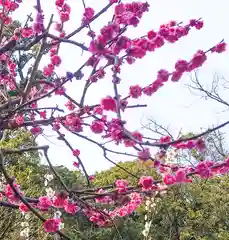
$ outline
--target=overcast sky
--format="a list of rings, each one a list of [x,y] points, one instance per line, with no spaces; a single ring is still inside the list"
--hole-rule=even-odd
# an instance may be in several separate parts
[[[184,59],[189,60],[197,50],[201,49],[206,50],[215,45],[224,38],[226,42],[229,42],[229,32],[227,26],[229,19],[228,11],[229,3],[227,0],[218,0],[217,2],[209,0],[194,0],[190,1],[176,0],[171,1],[165,0],[149,0],[150,7],[150,11],[144,15],[138,28],[131,27],[127,32],[128,36],[137,37],[145,34],[152,29],[157,30],[160,24],[167,23],[171,20],[182,21],[187,24],[189,19],[202,17],[205,23],[204,28],[200,31],[193,29],[187,37],[183,38],[175,44],[167,44],[154,52],[149,54],[143,59],[139,60],[132,66],[125,66],[122,71],[121,77],[122,81],[119,87],[120,93],[126,96],[128,92],[128,85],[140,84],[142,86],[148,85],[155,79],[157,71],[162,68],[172,71],[175,63],[178,59]],[[128,129],[132,131],[141,128],[141,121],[147,123],[147,118],[152,118],[164,126],[170,126],[171,131],[175,133],[181,128],[185,131],[193,131],[198,132],[202,128],[206,128],[216,124],[221,123],[227,120],[229,116],[228,112],[215,102],[203,100],[192,94],[186,86],[190,81],[189,75],[185,75],[178,83],[169,82],[155,94],[151,97],[142,97],[139,101],[133,100],[131,104],[146,103],[149,107],[142,109],[127,110],[123,117],[128,121]],[[103,157],[101,150],[94,146],[68,133],[66,136],[75,148],[79,148],[81,152],[81,157],[87,169],[90,173],[107,168],[111,165]],[[229,80],[229,52],[220,55],[216,54],[210,54],[207,61],[200,71],[199,76],[200,81],[207,87],[210,87],[213,77],[215,73]],[[89,54],[84,52],[81,57],[81,50],[74,46],[62,43],[60,53],[63,63],[58,71],[63,74],[67,71],[75,71],[88,58]],[[65,145],[52,136],[53,132],[47,129],[48,141],[43,138],[39,140],[40,144],[50,144],[50,155],[51,159],[54,164],[61,164],[71,167],[74,158]],[[105,78],[94,84],[88,92],[86,99],[86,104],[93,104],[98,103],[101,98],[109,94],[113,95],[113,91],[111,82],[110,73]],[[65,30],[67,34],[77,28],[80,24],[82,16],[83,8],[81,0],[67,0],[72,7],[71,20],[66,25]],[[26,13],[34,12],[32,6],[36,5],[36,0],[25,0],[23,6],[14,14],[16,18],[22,21],[26,19]],[[67,89],[67,93],[75,99],[79,101],[84,82],[72,82]],[[109,11],[91,25],[92,29],[96,32],[110,20],[112,15],[112,8]],[[41,0],[42,7],[45,13],[47,23],[51,14],[55,12],[54,0]],[[93,7],[97,13],[109,0],[85,0],[87,6]],[[60,108],[66,101],[59,97],[55,97],[49,100],[44,100],[41,104],[52,106],[59,104]],[[88,44],[87,30],[73,37],[72,40]],[[127,160],[131,159],[124,156],[111,155],[111,157],[114,161]],[[89,75],[90,68],[84,70],[85,77]],[[229,100],[228,94],[222,92],[224,99]],[[85,134],[93,137],[93,133],[87,132]],[[44,60],[41,65],[42,66],[47,62]],[[228,126],[223,130],[228,131]],[[109,147],[114,148],[111,144]],[[123,150],[122,148],[115,148]]]

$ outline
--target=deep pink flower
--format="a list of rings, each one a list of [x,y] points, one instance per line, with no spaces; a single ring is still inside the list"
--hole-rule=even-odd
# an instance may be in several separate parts
[[[78,162],[74,161],[73,164],[73,166],[79,168],[79,164],[80,165]]]
[[[124,13],[125,9],[125,5],[122,3],[121,3],[115,6],[115,15],[122,15]]]
[[[203,28],[204,24],[204,22],[202,21],[197,21],[195,27],[196,29],[201,30],[199,29]]]
[[[83,18],[83,22],[86,24],[88,24],[93,17],[95,12],[93,8],[87,7],[87,9],[86,7],[83,15],[84,17]]]
[[[162,144],[171,142],[171,137],[169,136],[164,136],[162,137],[161,137],[159,142]]]
[[[127,147],[132,147],[136,145],[136,141],[133,140],[129,138],[128,139],[124,139],[124,145]],[[136,131],[137,132],[133,132],[132,134],[133,138],[140,142],[142,142],[142,138],[143,138],[142,134]]]
[[[169,72],[167,71],[168,70],[163,69],[159,70],[157,75],[157,79],[162,82],[167,82],[169,78]]]
[[[128,184],[127,180],[120,179],[122,180],[116,180],[115,184],[117,188],[124,188],[128,186]]]
[[[61,219],[57,218],[51,218],[53,219],[48,219],[44,222],[43,226],[46,232],[54,233],[58,231],[60,227],[61,221]]]
[[[19,210],[24,213],[28,212],[29,210],[29,209],[24,203],[20,203],[19,206]]]
[[[101,35],[103,35],[103,36],[106,40],[107,41],[111,40],[111,38],[112,40],[114,36],[118,34],[120,30],[120,26],[118,24],[114,23],[113,23],[111,24],[110,24],[106,26],[103,27],[100,31]]]
[[[224,42],[218,44],[210,50],[213,52],[221,53],[225,51],[226,51],[227,44]]]
[[[73,156],[79,156],[80,154],[80,150],[78,149],[76,149],[72,151]]]
[[[52,64],[47,65],[49,66],[44,67],[43,72],[44,76],[49,77],[53,74],[54,70],[54,65]]]
[[[158,48],[162,47],[165,43],[164,38],[162,36],[158,35],[153,39],[153,41],[156,45],[157,49]]]
[[[60,130],[60,123],[58,122],[54,122],[53,125],[53,130],[57,131]]]
[[[172,73],[171,81],[175,82],[179,81],[183,74],[183,72],[176,71]]]
[[[151,86],[152,86],[153,91],[155,92],[163,86],[164,86],[163,82],[159,79],[158,79],[154,81]]]
[[[115,185],[118,190],[119,193],[124,192],[125,192],[128,185],[128,182],[126,180],[120,179],[122,180],[116,180]]]
[[[15,204],[19,204],[17,203],[21,200],[20,199],[15,193],[9,184],[7,184],[5,188],[5,194],[8,199],[9,202]],[[21,185],[16,184],[18,183],[13,183],[14,186],[21,195],[25,194],[22,191],[21,193],[20,186]]]
[[[189,140],[186,144],[186,148],[191,149],[193,149],[195,146],[195,141],[193,140]]]
[[[139,185],[143,186],[142,187],[143,192],[145,190],[151,190],[152,188],[153,182],[153,178],[150,176],[143,176],[140,178]]]
[[[193,27],[196,25],[196,21],[198,20],[194,19],[190,19],[189,24],[192,28]]]
[[[207,56],[206,55],[202,50],[198,50],[196,54],[193,57],[191,61],[188,66],[188,71],[191,71],[197,68],[202,66],[205,61],[207,60]]]
[[[212,172],[215,172],[216,170],[216,173],[223,174],[225,174],[229,172],[229,167],[225,166],[222,167],[214,169],[212,169]]]
[[[130,88],[129,95],[133,98],[137,98],[141,96],[142,94],[142,88],[138,85],[133,85],[135,86],[130,86]]]
[[[57,55],[55,55],[51,57],[51,61],[54,66],[59,66],[61,62],[61,58]]]
[[[117,55],[122,51],[120,50],[125,50],[130,47],[131,43],[131,41],[128,37],[124,36],[120,36],[113,45],[112,48],[112,52]],[[128,57],[130,57],[129,55]],[[133,57],[132,58],[133,60]]]
[[[185,182],[186,182],[187,177],[186,176],[186,171],[183,169],[179,169],[176,173],[176,182],[180,183]]]
[[[139,159],[144,161],[149,160],[151,156],[149,148],[145,148],[144,150],[138,152],[138,157]]]
[[[43,130],[39,127],[32,127],[30,131],[31,131],[32,134],[37,135],[35,134],[40,134],[42,131]]]
[[[142,48],[138,46],[135,46],[131,47],[128,51],[127,49],[128,56],[131,56],[136,58],[140,58],[140,59],[144,57],[146,54],[146,50],[145,50]]]
[[[152,95],[155,91],[153,87],[152,86],[148,86],[144,88],[143,89],[143,93],[148,96],[152,96]]]
[[[95,134],[99,134],[103,132],[104,130],[105,125],[103,121],[98,120],[94,120],[92,123],[92,125],[90,127],[93,133],[94,132]]]
[[[97,78],[100,79],[104,78],[105,74],[105,72],[103,68],[101,66],[101,68],[97,70],[96,75]]]
[[[190,24],[191,27],[194,27],[199,30],[200,29],[203,27],[204,23],[204,22],[199,20],[193,19],[191,19],[189,24]]]
[[[163,180],[164,184],[168,185],[172,185],[172,184],[176,183],[176,177],[175,176],[170,174],[166,174],[163,178]]]
[[[201,152],[205,150],[206,146],[206,145],[203,139],[199,139],[195,142],[195,146],[200,152],[201,150]]]
[[[198,175],[202,178],[209,178],[213,176],[213,173],[210,167],[214,164],[213,163],[212,161],[202,161],[198,163],[196,167],[196,171]]]
[[[67,115],[65,119],[64,124],[70,129],[76,132],[81,132],[83,128],[82,127],[82,119],[81,119],[76,115],[78,114],[73,113],[68,115]]]
[[[132,64],[135,62],[135,58],[130,56],[127,56],[126,59],[127,63],[131,65]]]
[[[128,215],[128,212],[126,207],[123,207],[119,209],[119,215],[120,217],[124,217],[124,216]]]
[[[155,168],[159,168],[161,166],[161,162],[158,160],[154,160],[153,165]]]
[[[15,118],[15,120],[16,124],[20,126],[24,124],[24,116],[22,115],[17,115]]]
[[[163,26],[161,26],[158,32],[158,34],[165,38],[169,35],[169,30],[171,30],[167,27]]]
[[[107,50],[105,47],[107,42],[105,38],[102,36],[100,35],[96,38],[98,39],[93,40],[90,42],[89,51],[95,54],[104,54],[108,51]]]
[[[52,205],[57,208],[63,208],[65,205],[67,201],[67,196],[64,194],[59,194],[55,196],[52,200]]]
[[[55,6],[62,7],[64,3],[64,0],[56,0],[55,4],[57,5]]]
[[[39,204],[38,202],[37,207],[41,210],[46,211],[52,206],[52,202],[49,197],[45,196],[39,198]]]
[[[40,111],[39,113],[41,118],[46,119],[47,118],[46,115],[47,115],[46,111]]]
[[[69,6],[66,2],[65,2],[62,7],[62,11],[66,12],[70,14],[71,10],[70,4]]]
[[[95,179],[95,176],[91,175],[90,177],[89,175],[89,180],[92,181]]]
[[[32,36],[34,32],[33,33],[33,28],[29,27],[26,27],[21,30],[22,37],[27,38],[31,37]]]
[[[62,22],[66,22],[70,19],[69,12],[60,12],[60,18]]]
[[[143,136],[140,132],[136,131],[132,133],[132,136],[137,140],[140,142],[142,142]]]
[[[74,214],[80,210],[80,209],[76,204],[69,202],[67,202],[64,207],[64,209],[67,213],[72,214]]]
[[[89,220],[93,222],[99,226],[103,226],[106,222],[104,216],[100,213],[93,211],[87,211],[89,212],[85,213],[89,218]]]
[[[116,101],[111,97],[109,96],[101,100],[101,105],[102,109],[103,109],[107,111],[116,111]]]
[[[64,105],[69,109],[67,110],[73,111],[75,108],[75,104],[74,106],[73,102],[69,101]]]
[[[95,56],[91,56],[88,60],[87,62],[87,66],[91,66],[92,67],[99,61]]]
[[[132,15],[128,20],[128,22],[127,20],[128,25],[132,25],[132,26],[136,27],[140,21],[135,15]]]
[[[176,71],[181,73],[182,71],[182,73],[186,71],[188,68],[188,62],[185,60],[178,60],[175,65],[175,67]]]
[[[102,115],[103,113],[103,108],[100,106],[98,106],[94,108],[93,111],[94,114]]]
[[[33,24],[33,28],[34,32],[38,34],[43,31],[44,27],[44,23],[43,20],[44,22],[44,17],[42,13],[38,11],[36,17],[35,22]]]
[[[148,39],[152,40],[152,39],[156,37],[157,33],[154,31],[152,30],[148,32],[147,35]]]
[[[129,204],[126,206],[128,214],[131,214],[136,210],[137,206],[134,202],[133,204]]]
[[[88,36],[92,38],[96,37],[96,35],[94,31],[90,30],[89,30],[87,34]]]

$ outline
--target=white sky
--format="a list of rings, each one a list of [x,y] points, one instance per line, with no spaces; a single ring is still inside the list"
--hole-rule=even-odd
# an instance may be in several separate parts
[[[205,22],[204,28],[199,31],[193,29],[187,37],[183,38],[174,44],[167,44],[154,52],[148,54],[143,60],[137,60],[136,64],[132,66],[125,66],[122,71],[121,77],[123,82],[119,85],[120,93],[126,96],[128,92],[128,86],[136,84],[143,86],[147,85],[155,79],[157,71],[164,68],[172,72],[175,62],[179,59],[184,59],[189,60],[198,49],[206,50],[213,46],[224,38],[229,44],[229,33],[226,25],[229,21],[229,17],[228,13],[229,3],[227,0],[219,0],[216,2],[212,0],[194,0],[190,1],[176,0],[171,1],[165,0],[149,0],[150,7],[150,11],[144,15],[138,28],[131,28],[128,32],[128,36],[137,37],[145,34],[152,29],[157,30],[160,24],[166,23],[172,20],[182,21],[186,23],[192,18],[197,18],[202,17]],[[187,74],[177,83],[169,82],[155,94],[151,97],[143,97],[139,100],[133,100],[129,103],[136,104],[141,104],[146,103],[149,107],[142,109],[129,109],[123,116],[128,122],[129,130],[135,130],[141,127],[140,123],[142,119],[147,123],[147,119],[151,117],[164,126],[170,125],[171,131],[175,133],[181,128],[185,131],[198,131],[201,127],[206,128],[214,124],[221,123],[227,120],[229,115],[228,112],[222,112],[221,106],[209,100],[207,101],[202,100],[190,93],[185,85],[191,81]],[[73,146],[81,150],[81,158],[85,165],[89,173],[107,168],[111,166],[103,157],[101,150],[94,146],[68,133],[66,136]],[[215,72],[229,80],[229,52],[222,54],[210,54],[206,64],[201,68],[200,75],[200,81],[206,86],[210,86]],[[59,71],[63,73],[66,71],[75,71],[90,55],[85,52],[81,57],[81,50],[74,46],[62,43],[60,52],[63,62]],[[65,145],[54,137],[48,137],[50,143],[43,138],[39,140],[41,144],[50,144],[50,156],[53,163],[65,165],[71,167],[74,160],[72,154]],[[98,103],[101,98],[105,96],[113,93],[110,75],[109,73],[106,78],[93,85],[88,92],[86,99],[86,104],[93,104]],[[72,7],[71,20],[66,24],[65,31],[69,33],[80,25],[83,9],[81,0],[67,0]],[[23,21],[26,17],[26,13],[30,13],[31,6],[37,5],[35,0],[24,0],[22,7],[14,14],[16,19]],[[67,93],[75,99],[79,101],[81,94],[85,78],[82,82],[74,82],[68,85]],[[111,19],[112,13],[111,9],[91,25],[92,29],[97,32],[103,26]],[[55,0],[40,0],[47,20],[52,13],[56,13],[54,5]],[[106,5],[109,0],[85,0],[87,5],[94,8],[96,13]],[[56,97],[49,100],[44,100],[42,104],[53,106],[58,103],[60,107],[67,101],[60,97]],[[88,43],[87,30],[73,37],[72,40]],[[125,156],[111,155],[113,161],[131,160]],[[85,76],[88,76],[90,69],[88,68],[84,70]],[[47,135],[54,134],[49,130],[47,130]],[[87,135],[94,137],[92,133],[86,132]],[[229,98],[224,91],[224,99]],[[109,148],[115,148],[112,144]],[[120,147],[115,149],[124,150]],[[44,61],[41,66],[47,62]],[[223,130],[227,131],[228,127]],[[130,2],[125,0],[122,2]]]

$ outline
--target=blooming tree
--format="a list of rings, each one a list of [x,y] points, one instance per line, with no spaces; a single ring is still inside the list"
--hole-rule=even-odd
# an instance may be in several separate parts
[[[118,88],[124,80],[120,78],[120,74],[125,64],[134,65],[148,54],[153,52],[167,44],[171,44],[188,35],[192,29],[200,30],[204,25],[202,19],[192,19],[187,23],[173,21],[163,24],[156,30],[151,29],[142,36],[132,39],[125,34],[127,29],[137,26],[151,6],[146,2],[123,2],[119,0],[107,0],[107,5],[97,13],[83,2],[84,6],[81,25],[71,33],[66,33],[63,25],[71,19],[71,7],[65,0],[56,0],[55,3],[59,18],[55,23],[52,15],[46,27],[44,23],[45,15],[42,9],[42,4],[40,0],[36,0],[36,14],[34,21],[30,14],[24,26],[16,27],[11,34],[2,34],[12,22],[11,14],[21,6],[23,0],[0,0],[1,10],[0,47],[1,73],[0,79],[2,100],[0,107],[1,111],[0,120],[2,131],[23,128],[27,129],[36,136],[42,134],[46,125],[51,126],[53,131],[59,135],[59,140],[63,141],[75,157],[74,166],[81,169],[87,181],[88,188],[80,190],[74,190],[69,188],[62,179],[53,166],[48,154],[49,146],[39,146],[33,145],[18,149],[0,149],[0,167],[3,178],[3,188],[0,205],[5,207],[16,208],[26,215],[29,211],[42,221],[46,232],[57,234],[63,239],[70,239],[64,229],[61,213],[65,212],[73,216],[80,211],[85,214],[91,222],[102,227],[114,227],[117,219],[131,214],[140,206],[146,194],[154,199],[156,195],[164,192],[169,186],[180,183],[186,184],[192,182],[192,176],[196,175],[202,178],[209,178],[229,171],[229,159],[216,163],[203,159],[194,166],[184,165],[165,164],[160,160],[167,151],[173,149],[195,149],[201,152],[205,151],[205,145],[204,136],[227,125],[229,121],[199,134],[184,138],[173,139],[169,136],[164,136],[157,140],[145,136],[140,132],[131,132],[128,128],[128,122],[123,120],[123,115],[139,107],[145,107],[146,105],[131,105],[131,100],[139,98],[143,95],[151,96],[156,93],[169,81],[176,83],[181,80],[184,73],[192,71],[200,67],[206,62],[209,55],[221,53],[226,50],[226,44],[223,40],[208,49],[195,51],[191,59],[178,59],[171,71],[164,69],[159,69],[155,79],[145,86],[136,85],[130,86],[126,95],[121,95]],[[94,177],[88,175],[80,154],[80,150],[70,144],[62,131],[68,131],[77,137],[94,144],[101,149],[105,158],[112,163],[116,163],[107,156],[108,152],[136,157],[141,161],[151,160],[151,167],[154,167],[161,176],[159,180],[155,180],[150,176],[138,176],[116,164],[134,178],[138,179],[138,184],[131,186],[125,179],[117,179],[113,185],[91,188],[91,182]],[[53,175],[45,175],[44,187],[48,186],[49,181],[54,177],[59,181],[62,187],[62,191],[57,192],[49,187],[45,196],[26,196],[14,177],[10,176],[5,159],[10,158],[10,154],[14,154],[42,150]],[[90,56],[77,71],[59,75],[57,71],[63,60],[58,54],[62,43],[70,44],[89,52]],[[87,105],[84,100],[89,88],[106,76],[108,69],[113,73],[109,83],[113,86],[113,96],[101,96],[101,101],[92,105]],[[121,146],[135,150],[136,154],[115,151],[100,143],[96,140],[87,136],[83,133],[87,129],[102,138]],[[67,94],[65,85],[70,81],[86,80],[82,94],[74,99]],[[66,107],[67,113],[58,107],[41,106],[40,100],[57,95],[66,101]],[[108,22],[97,32],[92,31],[90,24],[106,12],[109,8],[113,8],[113,15]],[[91,40],[89,46],[70,39],[84,29],[88,29],[88,36]],[[40,67],[41,60],[49,54],[49,63],[44,68]],[[83,75],[85,67],[91,67],[91,73],[88,77]],[[25,228],[22,235],[28,238],[29,232],[25,219]],[[101,208],[101,204],[115,206],[107,209]],[[152,148],[158,149],[158,154],[152,155]],[[33,64],[31,68],[26,67],[29,62]],[[55,25],[55,32],[50,30]],[[116,205],[117,201],[123,204]],[[95,205],[96,201],[100,206]]]

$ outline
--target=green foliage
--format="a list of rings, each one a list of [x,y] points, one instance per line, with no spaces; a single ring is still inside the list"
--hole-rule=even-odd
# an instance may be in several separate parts
[[[215,179],[205,180],[196,179],[192,184],[175,186],[171,188],[167,195],[157,204],[157,211],[153,214],[152,221],[151,233],[154,239],[167,239],[176,240],[179,234],[181,240],[189,240],[220,239],[224,240],[228,239],[229,221],[229,197],[227,193],[229,185],[229,176],[223,176]]]
[[[17,182],[26,196],[38,197],[46,194],[44,183],[45,179],[43,175],[51,173],[49,167],[40,163],[40,155],[36,152],[30,152],[22,154],[13,154],[6,157],[7,169],[10,175],[15,177]],[[0,239],[6,239],[13,240],[18,238],[22,229],[20,225],[24,220],[24,217],[17,211],[0,207],[0,212],[1,216],[0,223],[0,229],[4,229],[0,235]],[[22,130],[15,131],[8,131],[4,133],[4,137],[0,143],[0,148],[12,148],[16,149],[29,146],[34,145],[34,140],[32,135],[28,131]],[[71,171],[62,166],[55,167],[55,168],[55,169],[69,188],[78,189],[83,186],[84,183],[82,174],[78,171]],[[44,232],[41,221],[31,214],[29,221],[31,230],[31,235],[30,239],[34,240],[53,239],[50,235]],[[48,186],[57,191],[63,188],[60,183],[54,179]],[[75,225],[75,221],[67,221],[69,217],[65,217],[66,221],[65,224],[67,229]],[[8,219],[8,215],[10,214],[9,222]]]
[[[31,152],[24,154],[15,154],[7,155],[5,160],[8,171],[10,175],[15,177],[23,190],[27,196],[38,196],[43,193],[43,189],[41,186],[41,181],[36,180],[36,176],[41,174],[41,172],[45,170],[41,166],[39,169],[39,156],[37,152]],[[21,228],[20,224],[24,221],[24,217],[17,211],[10,209],[6,209],[2,206],[0,209],[1,218],[0,221],[0,228],[4,229],[0,235],[0,239],[4,239],[8,240],[15,239],[19,239]],[[11,148],[16,149],[29,146],[34,145],[34,141],[33,137],[30,132],[22,129],[15,131],[5,131],[2,139],[0,142],[0,148]],[[41,222],[32,215],[29,220],[32,230],[33,236],[30,238],[36,240],[38,235],[45,239],[45,234],[42,230]]]

